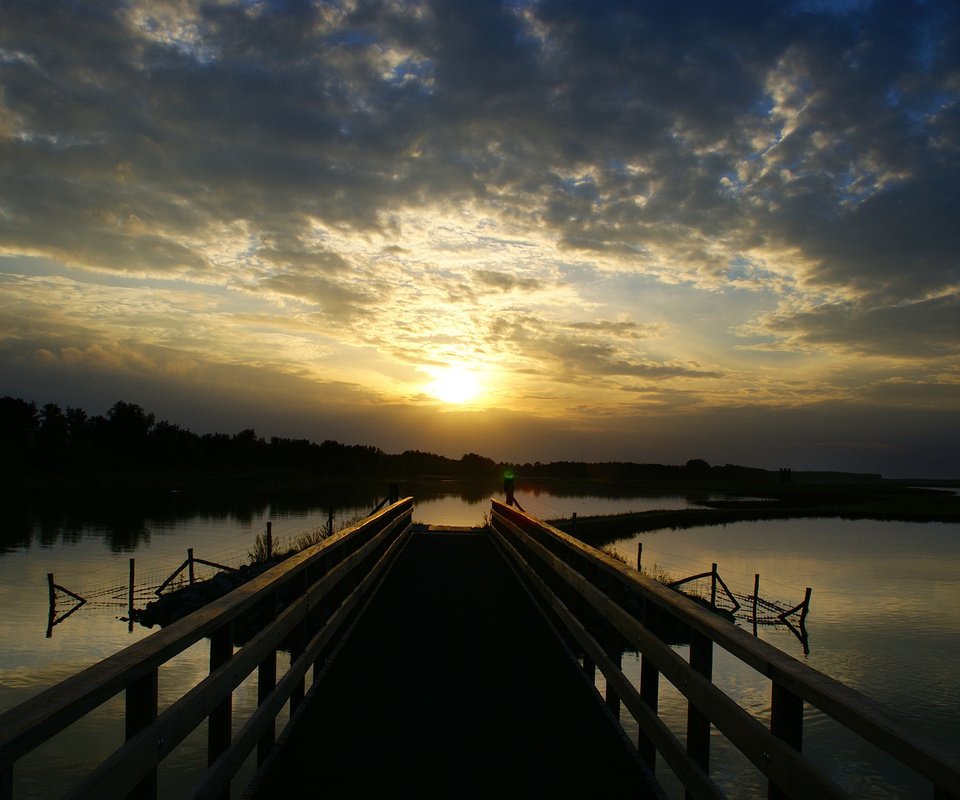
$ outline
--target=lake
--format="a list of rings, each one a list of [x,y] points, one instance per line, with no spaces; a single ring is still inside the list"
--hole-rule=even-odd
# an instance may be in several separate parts
[[[805,587],[812,587],[811,611],[807,619],[809,654],[789,629],[761,626],[758,635],[791,655],[889,705],[909,723],[960,748],[960,525],[804,519],[732,524],[707,528],[646,533],[607,545],[635,565],[638,541],[643,541],[643,563],[678,578],[709,570],[713,561],[732,590],[751,593],[755,574],[760,573],[760,595],[792,605],[802,601]],[[269,520],[280,543],[327,524],[329,502],[246,502],[197,511],[170,500],[148,514],[128,508],[112,514],[81,512],[63,506],[55,513],[22,512],[0,540],[0,711],[152,632],[124,622],[130,557],[134,558],[138,586],[157,586],[184,561],[189,546],[199,558],[230,565],[243,563]],[[15,797],[39,798],[57,795],[122,742],[122,699],[118,697],[16,765]],[[805,717],[804,751],[855,795],[873,798],[927,796],[926,789],[887,764],[887,760],[808,707]],[[593,514],[693,507],[707,495],[610,496],[540,491],[517,491],[517,499],[528,512],[545,519]],[[436,524],[479,525],[489,511],[490,491],[452,491],[436,492],[415,504],[414,520]],[[717,684],[763,720],[769,716],[769,692],[766,681],[718,649],[714,669]],[[205,730],[198,731],[165,760],[160,772],[161,797],[178,797],[205,765]],[[201,642],[160,670],[160,709],[177,699],[207,668],[207,643]],[[763,797],[766,788],[718,736],[713,754],[714,774],[732,797]],[[89,603],[48,630],[48,572],[60,586],[90,599]],[[685,706],[665,682],[660,706],[667,722],[679,732],[685,725]],[[335,510],[336,527],[369,512],[378,498],[372,493]],[[235,729],[256,704],[255,676],[235,693]],[[639,659],[627,653],[623,670],[639,679]],[[58,614],[71,608],[70,596],[58,595]],[[253,771],[250,762],[237,780],[238,788]],[[138,592],[138,608],[145,604],[150,591]],[[670,796],[683,796],[666,777]]]

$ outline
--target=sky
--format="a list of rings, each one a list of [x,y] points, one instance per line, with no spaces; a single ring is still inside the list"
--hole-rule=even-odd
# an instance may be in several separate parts
[[[669,0],[237,2],[0,0],[0,394],[103,413],[121,398],[199,433],[241,431],[437,452],[456,457],[469,451],[506,461],[596,460],[681,463],[693,458],[771,468],[880,472],[889,477],[960,477],[960,6],[953,0]]]

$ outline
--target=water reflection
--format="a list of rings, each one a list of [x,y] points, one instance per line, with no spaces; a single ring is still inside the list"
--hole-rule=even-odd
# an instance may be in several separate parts
[[[64,544],[76,544],[85,535],[101,536],[112,550],[121,553],[134,551],[151,540],[153,533],[198,517],[210,520],[232,520],[244,525],[261,516],[265,507],[269,507],[280,517],[309,512],[319,507],[326,509],[361,508],[371,510],[387,493],[387,485],[351,483],[282,488],[272,488],[268,491],[247,487],[232,491],[221,488],[211,491],[166,489],[162,490],[127,490],[116,492],[94,489],[72,490],[36,490],[14,498],[4,498],[9,513],[0,524],[0,554],[36,543],[41,547],[52,548]]]
[[[639,534],[613,543],[613,549],[629,559],[642,540],[644,558],[665,571],[683,575],[715,560],[732,587],[752,585],[754,574],[760,572],[762,583],[783,596],[797,595],[806,584],[813,587],[811,611],[805,623],[816,646],[807,654],[787,629],[759,628],[759,636],[810,665],[884,703],[898,717],[933,739],[960,748],[960,699],[960,526],[955,524],[803,519],[736,523],[715,527]],[[874,798],[921,796],[918,780],[857,737],[843,731],[820,711],[806,708],[804,751],[856,796]],[[769,684],[733,658],[714,664],[717,684],[742,704]]]

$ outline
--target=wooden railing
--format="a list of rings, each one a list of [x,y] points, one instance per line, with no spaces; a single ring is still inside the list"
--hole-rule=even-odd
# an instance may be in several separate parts
[[[960,799],[960,758],[939,745],[907,732],[905,726],[878,703],[798,661],[717,616],[686,597],[547,524],[497,501],[492,502],[491,529],[496,540],[541,596],[548,611],[565,630],[592,680],[598,667],[606,680],[606,702],[618,718],[621,703],[639,725],[638,753],[651,771],[658,752],[686,789],[687,797],[718,798],[725,796],[710,776],[710,728],[714,725],[768,780],[770,797],[839,798],[848,794],[802,756],[804,703],[808,703],[931,782],[931,797]],[[769,729],[711,682],[715,643],[771,680],[771,713]],[[686,697],[688,709],[685,739],[682,743],[657,714],[661,674]],[[639,687],[622,673],[619,662],[624,648],[641,653]],[[690,642],[688,662],[668,644],[679,628]]]
[[[120,692],[125,692],[125,742],[69,793],[70,798],[156,797],[158,764],[190,733],[208,719],[208,768],[194,791],[194,797],[224,797],[229,795],[230,780],[255,747],[261,765],[274,747],[276,717],[289,699],[291,716],[304,698],[306,674],[312,665],[314,681],[329,649],[410,530],[413,505],[408,497],[271,568],[229,594],[0,715],[0,800],[10,800],[14,793],[15,762]],[[206,636],[210,641],[210,674],[158,715],[159,667]],[[232,693],[255,669],[258,674],[258,708],[232,737]],[[256,613],[267,623],[235,652],[232,624]],[[277,649],[290,649],[290,667],[277,680]]]

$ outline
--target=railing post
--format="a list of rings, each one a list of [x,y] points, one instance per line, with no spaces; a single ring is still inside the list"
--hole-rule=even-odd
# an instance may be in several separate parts
[[[277,671],[277,653],[275,648],[258,664],[258,706],[264,703],[276,687]],[[258,742],[257,755],[257,764],[260,768],[269,756],[274,746],[276,738],[276,719],[274,718],[266,727]],[[265,626],[269,625],[276,619],[279,609],[279,598],[277,592],[273,592],[263,601],[263,605],[267,610],[268,621]]]
[[[188,559],[187,557],[188,564],[189,584],[193,585],[195,581],[194,564],[194,559],[193,548],[188,548]]]
[[[600,628],[605,632],[603,637],[606,641],[604,648],[606,654],[619,671],[621,670],[622,662],[622,649],[618,635],[611,625],[604,620]],[[618,723],[620,718],[621,702],[620,697],[609,681],[606,681],[605,700],[607,706]],[[603,575],[600,580],[592,579],[593,584],[608,597],[612,597],[613,579]]]
[[[595,686],[596,680],[596,666],[594,661],[589,654],[584,653],[583,658],[583,670],[590,683]]]
[[[774,681],[772,685],[770,730],[773,735],[781,739],[791,747],[798,751],[802,751],[803,699]],[[768,799],[773,800],[784,800],[790,796],[784,787],[780,787],[770,781],[768,788]]]
[[[710,603],[712,608],[716,608],[717,578],[718,577],[717,564],[713,562],[711,572],[711,596]]]
[[[158,708],[158,672],[154,668],[149,673],[128,686],[125,693],[125,737],[128,741],[141,730],[156,719]],[[157,774],[156,767],[152,767],[144,776],[133,791],[127,797],[133,800],[154,800],[157,796]]]
[[[653,662],[645,655],[641,655],[640,694],[641,698],[650,708],[654,714],[658,714],[659,694],[659,681],[660,673]],[[656,748],[653,742],[640,730],[638,742],[638,753],[652,774],[655,770],[656,756]]]
[[[615,719],[619,721],[620,716],[621,702],[620,697],[613,688],[609,680],[606,683],[605,699],[607,707],[609,708]],[[607,655],[619,671],[621,669],[622,657],[622,651],[618,646],[607,648]]]
[[[303,652],[306,644],[306,620],[302,620],[294,629],[291,634],[290,653],[290,663],[293,664]],[[305,692],[305,676],[295,684],[290,694],[289,703],[290,715],[294,713],[304,698]],[[303,595],[307,590],[306,571],[304,570],[297,579],[300,585],[297,593],[298,597]]]
[[[232,693],[229,693],[211,712],[208,722],[208,766],[212,765],[216,760],[230,745],[232,728]],[[210,671],[212,672],[232,658],[233,654],[232,623],[227,623],[212,634],[210,640]],[[228,800],[229,796],[229,784],[221,796],[222,800]]]
[[[273,546],[272,533],[272,521],[266,521],[266,559],[269,561],[272,557]]]
[[[258,670],[258,705],[263,704],[275,688],[277,667],[276,651],[272,650],[260,663]],[[273,719],[267,726],[258,743],[257,756],[257,763],[258,767],[263,765],[273,748],[275,742],[276,728],[276,723]]]
[[[688,754],[705,773],[709,774],[710,738],[710,719],[688,700],[686,749]],[[691,668],[709,680],[712,680],[713,644],[712,640],[703,634],[692,630],[691,637],[689,661]],[[688,798],[692,796],[689,791],[685,794]]]

